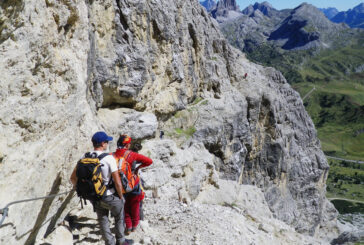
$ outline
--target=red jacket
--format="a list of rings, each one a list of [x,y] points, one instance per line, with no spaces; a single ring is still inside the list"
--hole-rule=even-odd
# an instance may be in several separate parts
[[[137,152],[130,151],[129,155],[126,160],[130,165],[131,167],[134,161],[141,163],[140,167],[139,165],[138,168],[138,169],[146,167],[152,164],[153,163],[152,159],[149,158],[141,154],[135,153]],[[117,158],[121,158],[127,150],[127,149],[122,148],[124,149],[117,149],[115,153],[115,155]]]
[[[133,163],[135,161],[139,163],[142,163],[134,170],[138,171],[138,169],[146,167],[152,164],[153,160],[141,154],[135,153],[137,152],[130,151],[130,152],[126,159],[125,158],[126,161],[129,165],[130,169],[132,169]],[[114,157],[119,159],[124,156],[124,153],[129,149],[123,149],[117,149],[115,153],[113,153]],[[138,175],[137,176],[135,183],[136,187],[139,183],[140,179]]]

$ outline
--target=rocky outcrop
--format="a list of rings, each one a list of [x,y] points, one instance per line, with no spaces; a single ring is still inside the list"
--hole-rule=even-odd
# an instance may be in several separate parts
[[[12,33],[17,29],[23,24],[21,21],[17,21],[19,18],[19,14],[22,10],[24,6],[24,5],[23,1],[19,0],[15,0],[17,1],[1,1],[0,6],[0,13],[1,17],[0,22],[0,44],[7,39],[12,37]]]
[[[0,146],[3,156],[0,166],[2,177],[0,184],[0,203],[1,207],[12,201],[61,192],[70,188],[67,180],[81,149],[88,149],[91,132],[99,129],[100,123],[96,120],[94,109],[90,107],[87,98],[87,67],[88,53],[90,49],[88,27],[87,4],[67,1],[16,1],[20,7],[14,8],[9,1],[3,1],[2,10],[9,14],[1,33],[0,56],[1,77],[0,82]],[[0,229],[1,244],[33,244],[40,231],[42,235],[53,226],[73,195],[21,204],[10,207],[9,216]]]
[[[239,7],[236,2],[236,0],[220,0],[217,4],[216,8],[215,9],[211,11],[211,15],[220,23],[233,20],[241,16],[242,15],[240,11]]]
[[[336,23],[343,23],[343,22],[349,25],[350,27],[355,28],[364,28],[364,3],[362,3],[350,10],[337,13],[334,17],[331,18],[332,21]]]
[[[306,217],[312,218],[318,222],[325,214],[317,211],[331,205],[321,198],[325,188],[324,180],[327,176],[328,166],[322,152],[317,154],[320,147],[313,124],[307,115],[298,109],[302,104],[296,93],[289,87],[284,78],[273,70],[261,70],[242,64],[238,64],[244,71],[248,71],[250,78],[246,81],[242,80],[235,85],[247,100],[241,100],[239,95],[231,91],[229,97],[222,96],[218,99],[209,99],[200,103],[198,107],[188,108],[185,113],[179,113],[177,117],[165,123],[166,127],[175,127],[185,131],[192,127],[196,130],[191,141],[203,142],[206,148],[216,157],[214,161],[221,178],[235,180],[241,183],[256,185],[265,190],[265,196],[275,216],[295,226],[299,231],[315,234],[319,224],[308,227]],[[256,74],[265,74],[270,82],[270,93],[262,92],[259,82],[263,78]],[[310,207],[300,216],[299,207]],[[282,99],[292,102],[288,105],[279,104]],[[331,206],[329,213],[337,213]],[[301,125],[302,121],[306,122],[305,126]]]
[[[3,177],[0,181],[0,205],[20,199],[62,192],[71,188],[68,178],[80,156],[90,147],[90,137],[96,131],[104,129],[115,137],[126,131],[144,145],[142,152],[155,160],[154,165],[144,172],[148,197],[162,198],[163,202],[147,202],[146,210],[151,210],[151,221],[161,227],[158,231],[168,244],[170,237],[163,234],[176,234],[164,224],[183,224],[185,242],[191,222],[183,214],[210,216],[214,209],[216,216],[207,223],[216,222],[226,216],[237,217],[238,229],[230,239],[231,243],[270,241],[285,243],[285,233],[295,243],[302,240],[318,241],[305,235],[317,235],[322,227],[335,234],[336,211],[325,198],[325,183],[328,167],[313,126],[298,95],[278,72],[249,62],[242,53],[228,45],[217,24],[196,1],[136,1],[128,0],[86,1],[19,1],[19,8],[6,8],[6,28],[1,32],[0,57],[1,82],[0,99],[5,106],[0,108],[0,148],[3,156],[0,167]],[[59,226],[70,215],[69,211],[78,206],[78,199],[70,195],[14,206],[9,209],[9,216],[0,230],[1,243],[18,244],[47,243],[42,237],[70,237],[66,230]],[[156,211],[168,216],[173,212],[178,199],[180,219],[162,222]],[[165,131],[165,140],[153,140],[160,130]],[[208,230],[203,230],[204,235],[196,240],[206,241]],[[223,243],[220,237],[223,231],[218,228],[216,240]],[[259,209],[256,214],[258,218],[253,217],[252,204]],[[94,232],[86,242],[95,243]],[[297,234],[287,226],[292,226],[304,235]],[[256,185],[248,188],[242,184]],[[267,241],[273,232],[275,237]],[[146,235],[154,233],[152,228]],[[236,204],[238,209],[230,210]]]

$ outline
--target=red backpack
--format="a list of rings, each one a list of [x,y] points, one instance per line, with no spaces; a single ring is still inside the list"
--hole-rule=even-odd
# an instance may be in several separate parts
[[[117,162],[118,168],[119,173],[120,173],[122,185],[123,187],[123,193],[128,193],[132,191],[137,183],[138,183],[138,176],[132,173],[132,165],[127,162],[127,158],[128,158],[131,151],[129,151],[129,150],[125,152],[123,156],[119,158],[114,154],[113,155],[115,158]]]

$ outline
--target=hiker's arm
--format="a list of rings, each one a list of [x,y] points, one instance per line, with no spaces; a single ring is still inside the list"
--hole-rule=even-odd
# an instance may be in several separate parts
[[[77,182],[76,167],[75,167],[71,175],[70,180],[74,187],[76,187]]]
[[[134,160],[135,161],[139,162],[142,164],[140,165],[135,169],[135,173],[137,174],[140,168],[143,168],[149,166],[153,163],[153,160],[148,157],[145,156],[141,154],[135,153]]]
[[[122,190],[122,186],[120,176],[119,171],[114,171],[112,174],[112,176],[114,183],[115,188],[118,194],[121,199],[123,198]]]

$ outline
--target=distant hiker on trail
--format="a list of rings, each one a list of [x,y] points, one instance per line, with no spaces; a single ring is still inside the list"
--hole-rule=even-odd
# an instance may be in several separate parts
[[[244,75],[244,79],[246,79],[248,75],[246,72]]]
[[[105,241],[106,245],[125,245],[130,244],[125,240],[124,231],[124,201],[120,177],[115,159],[110,153],[104,153],[108,148],[108,143],[114,139],[102,131],[94,134],[92,140],[94,150],[85,154],[85,155],[78,163],[72,174],[70,179],[73,185],[76,187],[77,193],[80,197],[91,201],[97,214],[98,221],[101,229],[102,236]],[[108,217],[110,211],[115,220],[115,231],[116,241],[110,230],[109,218]]]
[[[124,188],[125,206],[125,221],[126,227],[125,234],[127,235],[136,230],[138,226],[140,218],[140,203],[144,198],[144,192],[142,187],[140,178],[138,174],[139,169],[146,167],[152,164],[153,160],[145,156],[137,153],[130,150],[132,138],[127,135],[121,135],[117,142],[117,149],[113,156],[117,159],[119,169],[121,169],[121,174],[126,176],[121,179],[127,178],[128,186]],[[132,166],[137,163],[141,163],[138,167]]]

